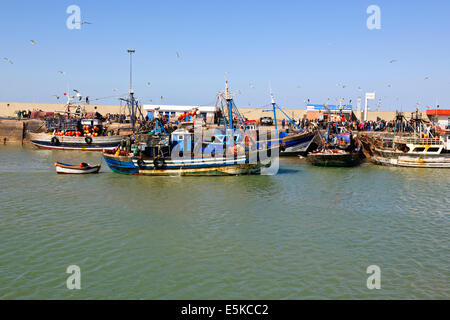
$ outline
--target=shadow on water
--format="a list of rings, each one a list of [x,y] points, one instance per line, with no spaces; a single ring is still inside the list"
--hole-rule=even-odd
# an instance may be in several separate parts
[[[296,173],[300,172],[300,170],[288,168],[280,168],[277,174],[284,175],[282,174],[287,174]]]

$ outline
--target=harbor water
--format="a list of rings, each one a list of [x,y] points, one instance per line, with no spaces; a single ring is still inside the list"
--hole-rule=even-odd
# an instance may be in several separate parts
[[[151,177],[129,176],[112,173],[103,161],[100,153],[52,151],[0,146],[0,244],[0,299],[319,299],[450,299],[450,293],[450,211],[450,171],[439,169],[420,169],[376,166],[368,163],[355,168],[315,168],[299,158],[280,159],[280,172],[274,176],[184,177]],[[53,166],[54,161],[102,163],[100,174],[83,176],[57,175]],[[75,264],[81,269],[81,290],[68,290],[66,268]],[[378,265],[381,271],[381,289],[369,290],[367,286],[367,266]]]

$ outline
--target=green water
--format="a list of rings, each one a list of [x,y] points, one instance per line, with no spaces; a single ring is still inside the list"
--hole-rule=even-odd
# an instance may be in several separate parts
[[[0,299],[295,299],[356,298],[383,299],[450,298],[449,240],[450,214],[450,170],[435,169],[407,169],[375,166],[368,164],[355,168],[314,168],[298,158],[282,159],[279,175],[273,176],[207,177],[136,177],[112,173],[104,163],[100,174],[83,176],[57,175],[52,164],[56,161],[96,163],[102,161],[100,153],[83,153],[0,147],[0,244]],[[81,290],[67,290],[66,285],[66,267],[73,264],[81,267]],[[381,290],[368,290],[366,267],[377,264],[381,269]]]

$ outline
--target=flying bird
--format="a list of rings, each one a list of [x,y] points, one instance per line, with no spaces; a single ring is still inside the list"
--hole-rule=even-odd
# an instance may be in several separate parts
[[[250,82],[249,85],[250,88],[255,88],[254,84]]]
[[[393,86],[389,84],[388,83],[388,88],[391,88]]]
[[[301,88],[301,86],[299,85],[297,85],[296,88]]]
[[[118,92],[118,89],[116,88],[113,89],[114,92]]]
[[[58,73],[62,74],[60,75],[65,75],[65,72],[63,71],[58,71]]]
[[[10,59],[5,57],[4,59],[5,61],[11,63],[9,64],[13,64],[13,61]]]
[[[160,100],[163,100],[165,98],[162,96],[160,96]]]
[[[176,53],[177,58],[180,58],[180,55],[178,51]]]
[[[76,97],[80,98],[79,99],[80,102],[82,98],[82,96],[78,90],[76,89],[72,90],[75,92],[76,92]]]
[[[74,22],[79,24],[81,25],[86,24],[93,24],[91,23],[86,21],[82,22],[81,21],[77,22]]]
[[[54,97],[58,100],[61,98],[57,95],[51,95]]]
[[[393,63],[399,61],[395,59],[393,59],[389,61],[389,63]]]
[[[147,87],[150,87],[151,86],[151,82],[147,82]]]
[[[30,40],[31,44],[34,45],[36,44],[36,41],[32,40]]]
[[[430,79],[430,77],[429,77],[428,76],[423,79],[426,80]]]

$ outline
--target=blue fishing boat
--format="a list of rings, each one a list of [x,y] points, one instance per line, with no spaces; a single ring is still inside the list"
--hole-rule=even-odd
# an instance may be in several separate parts
[[[129,142],[127,147],[116,148],[112,151],[105,151],[103,155],[106,162],[112,171],[125,174],[155,176],[160,175],[219,175],[268,174],[276,173],[278,166],[279,142],[277,138],[272,139],[270,130],[267,135],[260,130],[251,130],[243,121],[238,109],[234,102],[226,81],[224,93],[219,93],[216,105],[220,108],[223,119],[224,127],[211,129],[212,133],[206,140],[205,135],[206,128],[199,125],[195,126],[191,122],[172,131],[158,118],[153,119],[151,127],[142,132],[136,134],[134,140]],[[276,131],[272,136],[277,137]]]
[[[273,111],[275,131],[279,133],[280,153],[281,156],[294,156],[307,153],[308,149],[312,144],[317,135],[316,131],[306,131],[301,128],[298,124],[289,117],[281,107],[277,105],[271,92],[271,98],[272,110],[264,110],[267,111]],[[277,110],[281,112],[287,119],[293,129],[289,132],[279,132],[278,130],[277,121]]]

